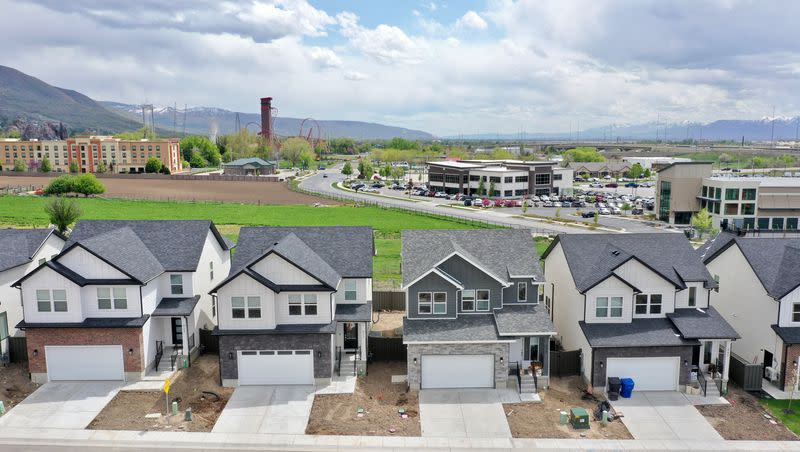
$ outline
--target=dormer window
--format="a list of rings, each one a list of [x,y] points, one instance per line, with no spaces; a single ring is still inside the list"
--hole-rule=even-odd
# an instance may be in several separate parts
[[[518,300],[519,302],[523,302],[527,301],[527,282],[520,282],[517,284],[518,294]]]
[[[696,305],[696,287],[689,287],[688,298],[688,306],[693,307],[697,306]]]
[[[170,276],[171,294],[176,295],[183,294],[183,286],[182,275],[178,274],[172,274]]]

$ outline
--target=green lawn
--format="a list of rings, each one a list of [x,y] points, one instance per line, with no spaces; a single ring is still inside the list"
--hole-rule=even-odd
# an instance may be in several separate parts
[[[535,237],[536,249],[537,254],[541,257],[545,250],[548,248],[552,241],[552,239],[548,237],[537,236]]]
[[[278,205],[270,206],[247,204],[144,201],[113,199],[76,199],[82,211],[81,219],[209,219],[219,226],[222,233],[235,240],[241,226],[330,226],[334,225],[361,226],[370,226],[375,230],[377,255],[374,259],[374,277],[376,289],[398,288],[401,280],[400,263],[400,232],[404,229],[459,229],[483,227],[431,215],[413,214],[397,210],[347,205],[324,207],[300,205]],[[46,198],[13,196],[0,196],[0,225],[19,227],[42,227],[49,223],[43,208]]]
[[[765,399],[761,399],[760,401],[774,417],[778,418],[782,422],[794,433],[800,435],[800,401],[796,400],[792,402],[792,410],[796,413],[792,414],[786,414],[783,410],[789,406],[789,400]]]

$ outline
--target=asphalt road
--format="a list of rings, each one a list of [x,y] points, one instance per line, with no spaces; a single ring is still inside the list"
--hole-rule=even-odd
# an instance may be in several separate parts
[[[539,220],[518,218],[523,213],[517,208],[504,208],[481,210],[466,210],[447,206],[448,200],[430,198],[410,197],[409,200],[399,198],[403,196],[402,192],[390,193],[396,197],[391,198],[369,194],[349,192],[332,187],[333,183],[344,180],[345,176],[340,173],[338,166],[318,173],[302,180],[299,185],[304,190],[388,206],[447,216],[492,223],[515,228],[522,228],[545,234],[576,233],[613,232],[608,230],[593,231],[587,228],[560,224],[554,224]],[[599,219],[600,225],[619,232],[658,232],[667,230],[660,227],[654,227],[650,223],[617,217],[604,216]],[[550,208],[532,208],[527,211],[539,215],[554,217],[556,209]],[[574,215],[575,209],[560,209],[562,218],[578,219]]]

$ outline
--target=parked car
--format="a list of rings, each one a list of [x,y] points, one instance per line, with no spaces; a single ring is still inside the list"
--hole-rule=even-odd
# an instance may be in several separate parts
[[[557,208],[561,208],[562,207],[562,203],[558,201],[551,203],[553,204],[552,206]]]
[[[545,195],[541,195],[540,198],[541,201],[543,202],[547,202],[551,201],[549,196]]]
[[[594,188],[603,188],[603,184],[598,182],[594,182],[589,184],[589,187]]]
[[[611,182],[613,183],[608,183],[604,186],[607,188],[617,188],[619,184]]]
[[[611,213],[615,215],[619,215],[623,213],[619,207],[611,207],[610,209]]]
[[[582,218],[592,218],[596,216],[597,214],[597,212],[593,211],[587,211],[589,212],[584,212],[581,214]]]
[[[323,178],[328,178],[328,174],[326,173],[324,173],[323,176]]]
[[[483,207],[483,200],[480,198],[475,198],[475,199],[471,201],[472,206],[477,207]]]
[[[360,190],[365,188],[367,186],[363,183],[359,183],[355,184],[352,184],[350,188],[356,191]]]
[[[572,203],[568,201],[565,201],[561,203],[563,208],[568,208],[572,207]]]
[[[324,166],[320,166],[319,165],[318,170],[326,170],[326,167]]]
[[[601,208],[597,210],[600,215],[610,215],[611,213],[611,211],[607,208]]]
[[[495,207],[496,203],[492,200],[487,198],[484,198],[483,201],[483,207],[488,208]]]
[[[543,205],[543,207],[553,207],[554,205],[554,203],[550,201],[546,201],[542,203]]]
[[[634,215],[642,215],[644,212],[645,211],[641,208],[635,208],[630,212]]]
[[[447,193],[443,192],[436,192],[434,195],[435,198],[446,198],[448,197]]]
[[[625,187],[632,188],[636,188],[640,186],[638,183],[634,182],[629,182],[625,184]]]
[[[376,182],[371,185],[372,188],[379,189],[385,187],[385,184],[384,184],[380,182]]]

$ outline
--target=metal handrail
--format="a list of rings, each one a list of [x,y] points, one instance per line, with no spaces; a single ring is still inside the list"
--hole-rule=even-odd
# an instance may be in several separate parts
[[[516,377],[518,384],[518,391],[520,394],[522,389],[521,386],[521,380],[520,369],[521,365],[519,361],[509,363],[513,365],[514,373]],[[512,367],[509,368],[510,372],[512,371]]]
[[[707,393],[707,381],[702,369],[698,368],[697,369],[697,378],[703,392],[703,396],[705,397]]]
[[[154,370],[157,371],[158,367],[163,356],[163,341],[156,341],[156,350],[155,361]]]
[[[336,370],[337,376],[341,376],[341,371],[340,373],[341,365],[341,347],[337,346],[335,351],[336,357]]]
[[[175,367],[179,355],[178,351],[180,350],[178,348],[174,348],[172,353],[170,357],[171,363],[171,370],[174,371]]]
[[[356,353],[355,358],[353,362],[353,375],[356,376],[358,375],[357,370],[357,364],[360,357],[360,348],[359,346],[356,350]]]

